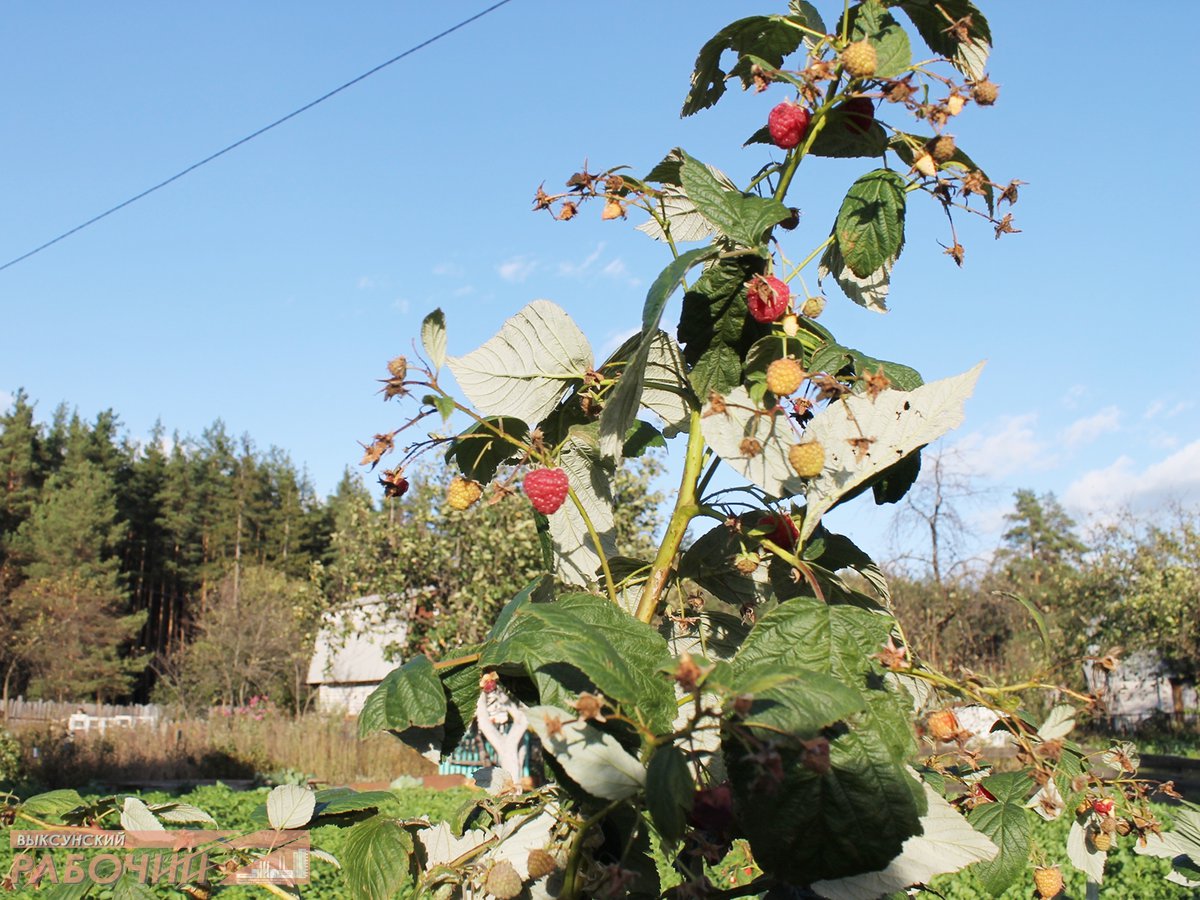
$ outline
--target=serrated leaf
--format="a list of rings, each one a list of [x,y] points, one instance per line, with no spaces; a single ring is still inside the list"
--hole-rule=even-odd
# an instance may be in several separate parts
[[[1096,849],[1087,839],[1087,829],[1077,817],[1071,825],[1066,844],[1066,851],[1069,862],[1086,875],[1088,881],[1094,884],[1102,884],[1107,853]]]
[[[810,671],[781,669],[773,664],[769,667],[737,667],[735,662],[736,677],[728,685],[734,693],[753,695],[753,701],[743,720],[746,725],[764,727],[772,731],[794,734],[804,738],[814,737],[821,729],[864,709],[867,701],[857,690],[828,675]]]
[[[994,213],[995,203],[995,192],[994,187],[983,171],[961,147],[956,146],[955,151],[949,160],[940,163],[939,167],[960,169],[967,172],[978,171],[983,177],[984,198],[990,215]],[[912,166],[915,160],[916,148],[922,148],[931,141],[931,137],[897,131],[893,133],[889,146],[905,164]]]
[[[52,815],[60,815],[82,806],[86,803],[78,792],[72,789],[59,789],[35,795],[24,801],[21,806],[22,810],[37,816]]]
[[[527,713],[530,728],[537,734],[544,750],[552,755],[569,777],[590,794],[603,799],[618,800],[633,796],[644,787],[646,772],[639,762],[622,748],[615,738],[585,722],[576,719],[574,714],[552,706],[534,706]]]
[[[539,669],[567,665],[580,669],[603,695],[621,704],[624,711],[660,732],[668,729],[675,715],[675,697],[668,681],[656,673],[670,658],[665,640],[654,629],[628,615],[606,599],[592,594],[569,594],[550,604],[531,604],[518,611],[504,640],[487,648],[481,661],[482,666],[522,665],[531,676]]]
[[[85,880],[75,883],[65,883],[47,884],[37,895],[40,900],[82,900],[95,885]]]
[[[709,266],[685,295],[678,330],[678,338],[685,345],[684,358],[691,367],[689,378],[697,397],[707,398],[711,390],[724,394],[742,381],[742,359],[753,343],[770,332],[769,327],[756,322],[749,316],[745,296],[745,284],[755,275],[763,273],[763,261],[754,255],[717,261]]]
[[[825,469],[805,488],[806,512],[801,529],[802,540],[811,535],[823,514],[857,486],[891,466],[917,448],[925,446],[962,423],[964,403],[971,394],[983,367],[981,363],[966,373],[926,384],[913,391],[883,391],[874,400],[861,396],[848,396],[834,403],[813,418],[806,428],[805,438],[821,442],[825,449]],[[857,459],[853,440],[865,438],[871,441],[864,455]],[[786,460],[786,448],[775,446],[771,452]],[[770,471],[778,470],[780,461],[776,458]],[[772,487],[759,484],[770,492]]]
[[[854,274],[845,261],[836,238],[825,251],[818,266],[818,280],[822,281],[831,275],[843,292],[854,302],[873,312],[883,313],[887,311],[886,302],[890,287],[890,275],[894,262],[888,262],[872,273],[864,277],[860,277]]]
[[[447,697],[447,709],[440,750],[443,758],[449,757],[454,751],[474,720],[480,688],[481,671],[477,663],[473,662],[437,670]],[[454,656],[466,657],[481,650],[483,645],[467,645],[454,650]],[[524,590],[518,596],[525,595]]]
[[[476,409],[486,416],[514,417],[533,426],[550,414],[567,388],[575,383],[581,383],[593,366],[592,352],[585,336],[564,309],[546,300],[535,300],[506,321],[498,334],[467,355],[449,358],[449,366],[457,382]]]
[[[341,817],[376,809],[393,799],[393,795],[385,791],[356,791],[346,788],[332,788],[315,792],[314,823],[325,824],[319,820]]]
[[[316,793],[310,789],[295,785],[285,784],[276,786],[268,795],[266,803],[267,817],[272,828],[276,830],[284,830],[302,828],[312,819],[316,804]]]
[[[646,804],[655,827],[664,840],[670,843],[676,842],[683,836],[687,823],[687,817],[693,806],[695,786],[687,759],[677,747],[665,746],[657,749],[648,763],[646,778]]]
[[[1051,709],[1046,719],[1038,729],[1038,735],[1043,741],[1048,741],[1066,737],[1075,727],[1075,709],[1068,705],[1058,705]]]
[[[873,119],[868,121],[865,116],[848,114],[843,106],[838,106],[827,112],[825,126],[818,134],[810,147],[808,155],[829,158],[876,158],[882,155],[888,144],[887,134],[879,123]],[[769,143],[769,130],[766,136]]]
[[[120,818],[122,828],[127,831],[161,831],[165,828],[158,819],[142,800],[135,797],[126,797],[123,802]]]
[[[569,499],[556,511],[547,517],[554,550],[556,573],[561,580],[569,584],[587,587],[595,582],[602,561],[586,523],[589,519],[598,537],[605,558],[616,554],[616,533],[609,471],[602,464],[598,442],[590,430],[574,429],[564,445],[558,461],[560,467],[567,473],[570,485],[588,518]]]
[[[912,65],[912,54],[908,35],[881,3],[868,2],[855,6],[852,30],[852,40],[868,39],[874,47],[877,55],[875,78],[895,78]]]
[[[147,885],[143,883],[133,874],[129,872],[123,872],[119,878],[111,885],[111,900],[157,900],[158,894]]]
[[[983,77],[992,44],[989,24],[978,8],[969,0],[900,0],[896,4],[910,17],[922,38],[933,51],[950,59],[960,71],[975,81]],[[964,42],[959,41],[950,29],[951,25],[969,16],[969,39]]]
[[[975,871],[982,885],[995,896],[1001,894],[1021,875],[1028,863],[1032,830],[1025,804],[1033,785],[1032,779],[1023,772],[1009,772],[990,775],[983,780],[983,786],[996,798],[996,802],[980,804],[968,814],[968,820],[974,828],[988,836],[1000,851],[994,859],[979,863]]]
[[[429,868],[446,864],[470,853],[477,848],[481,848],[489,839],[488,833],[480,829],[467,830],[460,836],[456,836],[448,822],[440,822],[430,828],[424,828],[417,832],[417,836],[425,850],[426,860]]]
[[[904,178],[894,171],[877,169],[861,177],[852,185],[842,203],[835,222],[834,230],[843,260],[854,275],[861,279],[868,278],[885,266],[893,264],[903,248],[906,195]]]
[[[170,802],[171,803],[156,804],[149,807],[150,811],[162,821],[166,822],[184,824],[199,823],[215,825],[217,824],[210,814],[199,808],[186,803]]]
[[[702,433],[707,443],[723,461],[748,480],[762,488],[772,497],[785,498],[801,492],[805,482],[797,476],[788,461],[788,451],[792,445],[800,442],[801,436],[782,409],[777,415],[759,415],[747,389],[739,385],[724,397],[725,412],[711,414],[711,405],[706,411],[701,423]],[[747,451],[746,439],[756,441],[761,450]]]
[[[706,166],[685,152],[681,169],[681,177],[685,191],[702,215],[724,236],[746,247],[758,248],[766,230],[791,215],[790,210],[777,200],[747,194],[726,188],[717,181]]]
[[[358,823],[347,832],[342,855],[342,866],[348,889],[348,895],[363,900],[389,900],[404,886],[409,874],[409,859],[413,849],[412,838],[397,820],[378,817]]]
[[[667,241],[667,233],[675,244],[707,240],[716,235],[716,230],[700,212],[683,189],[680,174],[684,153],[681,148],[674,148],[652,171],[645,180],[661,183],[662,187],[654,201],[657,205],[659,216],[666,221],[666,231],[658,219],[652,217],[635,229],[659,241]],[[707,171],[720,187],[729,190],[736,190],[735,186],[724,172],[712,166],[707,166]]]
[[[765,59],[775,68],[781,67],[784,58],[799,46],[804,34],[783,16],[751,16],[739,20],[724,28],[703,45],[697,58],[691,81],[691,87],[680,115],[686,117],[715,104],[725,92],[726,73],[721,67],[721,57],[726,50],[733,50],[739,58],[729,74],[738,74],[746,87],[753,82],[749,65],[742,65],[742,55],[752,53]]]
[[[977,831],[937,792],[925,784],[928,812],[921,817],[922,833],[909,838],[904,843],[900,854],[881,871],[861,874],[835,880],[819,881],[811,886],[815,892],[829,900],[873,900],[902,891],[911,886],[929,883],[935,876],[959,871],[975,863],[993,859],[999,851],[995,844],[986,836]]]
[[[822,34],[829,33],[816,7],[807,0],[789,0],[789,11],[793,17],[800,19],[809,28]]]
[[[359,716],[359,734],[364,736],[378,730],[388,729],[402,731],[410,727],[433,728],[444,723],[447,708],[445,695],[440,681],[429,659],[423,655],[418,655],[402,666],[389,673],[367,699]]]
[[[444,313],[439,307],[424,318],[421,328],[421,338],[423,346],[435,371],[443,366],[446,360],[447,336]]]

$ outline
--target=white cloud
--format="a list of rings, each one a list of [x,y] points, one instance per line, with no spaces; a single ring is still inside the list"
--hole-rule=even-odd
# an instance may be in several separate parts
[[[516,256],[500,264],[497,268],[498,275],[504,280],[513,283],[524,282],[538,266],[537,261],[525,256]]]
[[[1045,443],[1036,438],[1034,428],[1037,418],[1036,414],[1029,413],[1024,415],[1002,417],[990,432],[978,431],[969,433],[955,443],[953,447],[964,474],[999,479],[1016,472],[1048,468],[1054,461]]]
[[[1076,408],[1089,391],[1085,385],[1077,384],[1070,387],[1061,399],[1062,404],[1068,408]]]
[[[391,305],[402,314],[407,314],[410,310],[411,305],[409,300],[402,298],[396,298]]]
[[[1189,504],[1200,500],[1200,440],[1196,440],[1139,472],[1133,460],[1124,454],[1107,467],[1089,471],[1073,482],[1063,494],[1063,500],[1068,509],[1084,516],[1101,514],[1125,507],[1135,510],[1144,510],[1178,503]]]
[[[356,286],[359,290],[364,290],[371,289],[377,286],[377,282],[371,277],[366,275],[362,275],[357,279]]]
[[[452,292],[452,296],[459,297],[467,296],[475,292],[475,287],[472,285],[466,284],[468,285],[463,285],[457,288]]]
[[[1119,430],[1118,420],[1121,412],[1116,406],[1108,406],[1092,415],[1077,419],[1064,429],[1061,440],[1068,446],[1073,447],[1091,443],[1104,434]]]
[[[465,270],[459,265],[455,263],[446,262],[436,265],[432,270],[432,274],[436,276],[460,278],[465,275]]]

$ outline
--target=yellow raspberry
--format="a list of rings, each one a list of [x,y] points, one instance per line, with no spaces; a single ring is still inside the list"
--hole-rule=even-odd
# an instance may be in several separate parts
[[[450,507],[457,510],[466,510],[478,501],[482,493],[482,487],[478,482],[458,476],[454,476],[447,490],[447,502]]]
[[[529,852],[527,863],[527,870],[531,879],[536,880],[551,874],[559,868],[553,856],[544,849],[534,849]]]
[[[982,106],[989,106],[994,104],[998,98],[999,89],[997,85],[985,77],[985,79],[975,83],[972,87],[972,96],[976,103]]]
[[[930,141],[927,145],[927,150],[934,160],[940,163],[946,162],[954,157],[956,150],[956,146],[954,138],[949,135],[942,135]]]
[[[768,389],[777,396],[789,396],[797,391],[807,375],[797,361],[792,358],[782,358],[774,361],[769,365],[766,371],[766,384]]]
[[[1090,834],[1090,841],[1094,849],[1101,852],[1106,852],[1111,849],[1113,842],[1111,835],[1103,831],[1098,831]]]
[[[841,61],[845,70],[852,78],[859,79],[872,77],[876,71],[878,60],[875,47],[868,40],[860,40],[850,44],[841,54]]]
[[[789,449],[788,458],[790,464],[800,478],[814,478],[823,471],[825,460],[825,452],[823,447],[818,441],[810,441],[805,443],[795,444]]]
[[[1036,867],[1034,874],[1034,884],[1041,900],[1048,900],[1057,896],[1063,890],[1064,882],[1061,870],[1056,866]]]

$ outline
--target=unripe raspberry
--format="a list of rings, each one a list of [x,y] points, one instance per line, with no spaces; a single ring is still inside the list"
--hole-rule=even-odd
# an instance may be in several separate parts
[[[804,443],[795,444],[789,449],[788,456],[789,462],[798,476],[802,478],[813,478],[819,475],[824,469],[825,453],[823,446],[817,441],[809,441]]]
[[[526,475],[523,484],[523,489],[537,511],[545,515],[551,515],[559,509],[568,496],[569,482],[566,472],[558,467],[548,469],[535,469]]]
[[[955,139],[949,135],[942,135],[928,142],[926,149],[934,160],[940,163],[948,161],[953,157],[956,151]]]
[[[749,553],[739,553],[735,558],[733,564],[735,569],[742,575],[750,575],[759,568],[760,561],[757,554]]]
[[[770,516],[763,516],[758,523],[760,527],[773,527],[772,533],[765,535],[765,538],[780,547],[790,550],[795,547],[799,539],[799,531],[791,515],[782,514]]]
[[[1058,896],[1063,891],[1064,883],[1061,871],[1057,866],[1037,867],[1034,872],[1034,884],[1040,898],[1047,900]]]
[[[1111,835],[1103,831],[1091,832],[1089,837],[1092,847],[1099,852],[1107,852],[1111,849],[1113,841]]]
[[[856,79],[872,77],[876,71],[878,60],[875,47],[868,40],[860,40],[850,44],[841,54],[841,61],[845,70],[851,77]]]
[[[774,322],[790,308],[790,291],[786,284],[773,276],[755,276],[755,277],[746,283],[747,305],[751,316],[757,321],[764,324]]]
[[[1118,823],[1116,818],[1109,814],[1102,819],[1099,826],[1102,832],[1109,835],[1116,833]]]
[[[982,106],[989,106],[994,104],[998,98],[999,89],[997,85],[985,77],[985,79],[974,84],[972,88],[972,96],[976,103]]]
[[[533,880],[541,879],[557,870],[558,866],[553,856],[544,849],[534,849],[529,852],[527,863],[528,876]]]
[[[771,109],[768,120],[768,130],[774,144],[781,149],[791,149],[798,145],[803,139],[808,129],[810,114],[807,109],[791,102],[784,102]]]
[[[932,737],[939,742],[949,742],[955,740],[962,730],[955,714],[952,709],[946,708],[932,712],[927,719],[927,729]]]
[[[790,395],[798,389],[807,376],[803,369],[795,359],[789,358],[782,358],[773,361],[766,370],[766,384],[768,389],[777,396],[781,397]]]
[[[480,497],[482,493],[482,487],[478,482],[458,476],[454,476],[447,490],[447,503],[454,510],[465,510],[471,507]]]
[[[818,318],[824,310],[826,304],[826,300],[824,296],[818,295],[808,297],[804,302],[801,308],[801,314],[809,318],[814,319]]]
[[[510,862],[504,860],[495,864],[489,872],[484,887],[485,891],[491,894],[499,900],[512,900],[521,894],[523,887],[522,881],[518,872]]]

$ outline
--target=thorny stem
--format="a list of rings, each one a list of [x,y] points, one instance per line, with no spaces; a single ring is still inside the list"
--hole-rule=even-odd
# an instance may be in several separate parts
[[[705,443],[701,429],[701,414],[699,410],[692,410],[689,425],[689,434],[683,471],[674,509],[663,540],[660,545],[636,611],[636,618],[648,624],[652,621],[666,586],[673,560],[681,545],[689,523],[700,511],[697,502],[696,488],[704,460]]]

